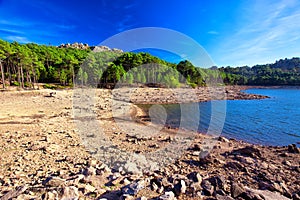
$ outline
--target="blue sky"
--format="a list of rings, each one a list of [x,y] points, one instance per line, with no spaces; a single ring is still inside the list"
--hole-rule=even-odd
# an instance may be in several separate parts
[[[25,43],[32,42],[43,44],[57,45],[64,43],[80,42],[95,45],[112,36],[123,31],[141,27],[162,27],[178,31],[196,40],[208,53],[217,66],[238,66],[260,64],[274,62],[279,59],[284,58],[299,57],[300,43],[300,0],[285,0],[281,1],[275,0],[212,0],[208,1],[202,0],[105,0],[68,1],[57,0],[0,0],[0,39]]]

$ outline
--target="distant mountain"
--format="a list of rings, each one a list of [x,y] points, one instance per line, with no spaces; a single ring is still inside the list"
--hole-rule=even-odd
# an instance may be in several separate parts
[[[272,64],[256,65],[252,67],[245,66],[241,67],[222,67],[218,69],[225,74],[224,82],[227,84],[255,85],[300,85],[300,58],[296,57],[289,59],[285,58],[286,59],[281,59]]]
[[[300,59],[299,57],[295,57],[290,59],[284,58],[286,59],[280,59],[280,60],[275,62],[275,63],[270,65],[271,68],[280,68],[284,70],[290,70],[294,68],[299,68],[300,66]]]

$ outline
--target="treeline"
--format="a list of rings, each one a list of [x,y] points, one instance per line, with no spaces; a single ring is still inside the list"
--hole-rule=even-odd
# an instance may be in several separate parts
[[[79,70],[78,75],[77,84],[88,85],[97,85],[100,87],[114,87],[116,83],[128,85],[137,84],[151,84],[163,87],[180,87],[188,85],[192,87],[202,86],[206,86],[209,81],[215,83],[218,78],[220,79],[219,72],[212,70],[198,68],[192,65],[192,63],[188,61],[182,61],[178,64],[170,63],[151,55],[148,53],[134,53],[130,52],[122,53],[116,53],[107,51],[109,52],[93,52],[89,54]]]
[[[39,82],[50,83],[59,83],[62,85],[72,84],[74,81],[76,73],[79,69],[83,61],[91,50],[82,50],[70,48],[58,48],[53,46],[39,45],[31,43],[27,44],[20,44],[16,42],[11,43],[1,40],[0,41],[0,64],[1,78],[3,85],[14,85],[22,87],[34,87],[35,83]]]
[[[218,69],[222,72],[222,76],[225,84],[236,85],[300,85],[300,58],[293,58],[291,59],[282,59],[273,63],[275,64],[256,65],[252,67],[247,66],[239,67],[223,67]]]
[[[114,51],[109,51],[93,52],[89,49],[84,50],[73,48],[60,48],[52,46],[40,45],[31,43],[27,44],[20,44],[16,42],[10,43],[0,39],[0,70],[1,74],[0,81],[3,86],[8,85],[15,85],[23,88],[28,87],[35,88],[36,83],[55,83],[64,86],[71,86],[75,84],[112,88],[118,83],[127,85],[138,84],[144,84],[155,85],[161,87],[184,87],[187,85],[194,87],[200,86],[221,85],[300,85],[300,62],[299,58],[280,60],[273,64],[259,65],[251,67],[246,66],[242,67],[226,67],[205,69],[197,67],[187,60],[179,62],[178,64],[167,62],[148,53],[138,53]]]
[[[101,87],[114,87],[115,83],[130,84],[146,84],[156,83],[161,86],[168,87],[180,87],[187,84],[193,87],[204,86],[208,83],[214,83],[220,80],[219,72],[214,70],[202,69],[195,67],[190,61],[183,61],[177,64],[168,62],[146,53],[136,53],[128,52],[124,53],[117,51],[109,51],[93,52],[88,49],[83,50],[72,48],[58,48],[53,46],[39,45],[31,43],[27,44],[20,44],[16,42],[9,43],[0,39],[0,61],[1,81],[3,86],[8,85],[13,85],[23,87],[34,87],[36,83],[57,83],[64,86],[68,85],[72,86],[74,83],[84,85],[89,85]]]

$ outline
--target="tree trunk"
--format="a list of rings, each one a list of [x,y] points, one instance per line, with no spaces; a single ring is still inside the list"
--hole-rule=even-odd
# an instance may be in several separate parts
[[[36,77],[36,75],[34,67],[32,68],[33,70],[33,89],[35,89]]]
[[[1,59],[0,61],[0,65],[2,78],[3,89],[5,89],[5,82],[4,71]]]
[[[21,70],[20,68],[21,72],[21,83],[23,89],[24,87],[24,77],[23,68],[21,64]]]
[[[31,78],[28,71],[26,73],[26,82],[29,83],[31,82]]]
[[[21,87],[21,78],[19,77],[21,77],[20,73],[21,75],[20,71],[20,67],[17,67],[18,73],[18,79],[19,87]]]
[[[8,62],[7,69],[9,75],[8,76],[9,80],[9,84],[11,87],[12,79],[11,66],[9,60]]]
[[[73,87],[75,87],[75,74],[74,65],[72,68],[72,79]]]

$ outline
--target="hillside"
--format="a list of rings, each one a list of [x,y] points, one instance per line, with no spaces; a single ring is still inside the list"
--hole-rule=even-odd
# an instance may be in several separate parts
[[[224,77],[224,82],[227,84],[251,85],[300,85],[300,58],[293,58],[289,59],[285,58],[285,60],[281,59],[272,64],[256,65],[252,67],[245,66],[233,68],[234,67],[225,67],[219,68],[220,71],[225,73]]]
[[[95,87],[103,87],[112,88],[116,83],[121,82],[125,84],[150,84],[155,83],[156,86],[163,87],[183,87],[187,84],[192,87],[216,85],[300,85],[300,62],[299,58],[286,59],[277,61],[273,64],[257,65],[250,67],[246,66],[240,67],[227,67],[204,69],[199,66],[195,66],[190,62],[186,60],[180,62],[176,64],[165,61],[148,53],[140,53],[124,52],[118,49],[101,46],[91,47],[86,44],[77,43],[71,44],[63,44],[58,47],[53,46],[39,45],[31,43],[27,44],[20,44],[16,42],[10,43],[0,39],[0,69],[1,75],[0,82],[3,87],[8,86],[18,86],[21,88],[35,88],[36,83],[54,83],[63,86],[72,86],[75,84],[87,85]]]

